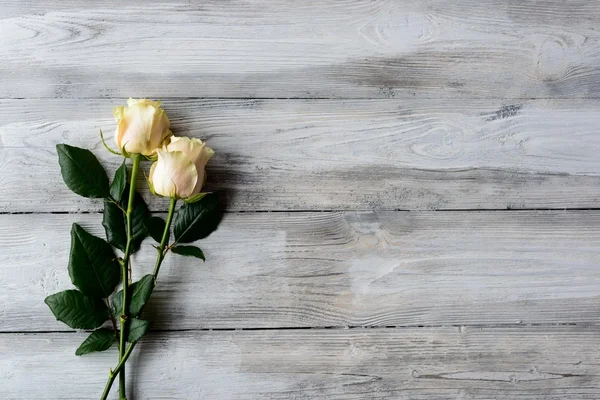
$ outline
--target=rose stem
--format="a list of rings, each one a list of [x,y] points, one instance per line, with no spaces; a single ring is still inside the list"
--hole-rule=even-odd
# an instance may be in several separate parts
[[[164,230],[161,242],[158,248],[158,255],[153,273],[154,281],[155,286],[160,267],[164,258],[166,254],[164,250],[168,240],[170,228],[177,199],[174,196],[170,201],[169,209],[166,224],[165,230]]]
[[[120,319],[121,324],[119,346],[119,361],[123,360],[125,353],[127,325],[128,319],[128,299],[129,279],[128,274],[129,260],[131,251],[132,239],[132,215],[136,191],[135,190],[136,179],[138,172],[141,159],[141,155],[132,155],[133,162],[129,190],[129,196],[126,216],[127,228],[126,232],[127,236],[127,242],[122,265],[122,280],[123,284],[122,295],[122,307]],[[119,377],[119,391],[121,400],[126,400],[126,381],[124,362]]]
[[[172,198],[170,204],[168,216],[160,245],[158,249],[158,254],[154,274],[154,285],[156,286],[157,275],[163,260],[166,253],[164,250],[167,243],[175,207],[177,200],[178,199]],[[119,362],[115,368],[109,372],[109,378],[102,395],[101,400],[106,400],[116,376],[116,375],[120,373],[120,377],[124,375],[125,368],[125,364],[137,342],[129,344],[123,355],[119,357]],[[120,346],[119,350],[124,349],[124,346]],[[124,332],[122,328],[120,332]]]

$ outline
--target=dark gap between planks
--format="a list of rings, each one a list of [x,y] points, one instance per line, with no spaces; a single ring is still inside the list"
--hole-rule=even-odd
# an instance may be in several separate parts
[[[355,100],[381,100],[394,99],[398,100],[407,99],[440,100],[440,97],[430,96],[418,96],[414,92],[413,95],[400,96],[399,93],[391,97],[382,96],[378,97],[281,97],[238,97],[234,96],[230,97],[161,97],[161,101],[214,100],[289,100],[295,101],[316,100],[330,100],[334,101]],[[512,97],[508,98],[496,97],[458,97],[462,100],[498,100],[502,101],[509,100],[531,101],[542,100],[559,100],[563,101],[574,100],[600,100],[600,96],[594,96],[576,97],[571,96],[569,97]],[[77,97],[0,97],[0,101],[5,100],[76,100],[80,99],[85,100],[116,100],[120,101],[126,98],[121,96],[115,97],[110,96],[104,97],[90,96],[92,97],[83,97],[79,96]]]
[[[338,326],[292,327],[269,327],[247,328],[200,328],[178,329],[166,329],[150,330],[151,333],[190,332],[224,332],[247,331],[274,331],[297,330],[343,330],[362,329],[366,330],[381,329],[415,329],[446,328],[450,327],[461,328],[493,328],[530,327],[545,327],[568,326],[593,327],[599,325],[588,323],[506,323],[504,324],[450,324],[428,325],[414,324],[416,325],[397,325],[375,326],[358,325]],[[41,334],[70,333],[74,334],[82,331],[68,330],[45,330],[43,331],[0,331],[0,335],[9,334]]]
[[[279,210],[243,210],[233,211],[223,210],[222,212],[226,214],[279,213],[324,213],[347,212],[441,212],[513,212],[536,211],[600,211],[600,208],[566,208],[484,208],[462,209],[326,209],[322,210],[318,209],[301,209]],[[22,215],[41,214],[39,215],[50,214],[65,215],[72,214],[103,214],[103,211],[43,211],[39,212],[35,211],[18,212],[0,211],[0,215]],[[166,213],[168,210],[151,210],[150,213]]]

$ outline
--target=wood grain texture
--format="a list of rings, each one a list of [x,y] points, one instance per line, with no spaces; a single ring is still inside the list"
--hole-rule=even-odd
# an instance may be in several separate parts
[[[600,3],[596,0],[515,2],[502,0],[418,1],[407,0],[290,2],[286,1],[207,1],[200,4],[180,1],[98,1],[91,4],[80,0],[25,2],[10,0],[0,9],[0,97],[143,97],[251,97],[274,98],[306,97],[383,98],[403,97],[458,98],[597,98],[600,91]]]
[[[283,213],[227,214],[217,232],[199,243],[207,256],[207,263],[170,254],[161,270],[160,282],[146,310],[156,329],[257,328],[351,326],[384,326],[573,323],[596,323],[599,317],[598,296],[600,292],[600,211],[541,212],[512,211],[508,212],[439,212]],[[44,215],[0,215],[0,276],[3,286],[0,296],[0,331],[51,331],[69,329],[54,318],[42,300],[49,294],[72,287],[66,270],[69,248],[69,232],[72,221],[101,236],[100,215]],[[134,279],[151,271],[156,253],[149,242],[134,260]]]
[[[600,136],[598,132],[600,102],[589,100],[531,100],[523,102],[492,100],[447,101],[443,100],[416,100],[409,102],[397,100],[170,100],[165,103],[176,134],[196,136],[207,140],[216,153],[209,165],[208,189],[220,192],[226,210],[339,210],[573,208],[596,208],[600,197]],[[37,100],[1,100],[0,106],[0,212],[101,211],[102,205],[71,193],[62,182],[55,152],[57,142],[92,149],[112,173],[121,160],[103,148],[98,135],[99,128],[104,130],[111,144],[114,126],[110,110],[124,101],[98,100],[41,99]],[[146,196],[153,210],[166,210],[165,200]],[[139,187],[147,188],[142,176]]]
[[[67,272],[70,226],[75,221],[99,236],[102,204],[71,194],[60,177],[54,145],[64,143],[92,149],[112,174],[120,160],[104,151],[96,132],[101,128],[112,138],[111,110],[128,96],[163,98],[176,134],[205,138],[216,153],[209,167],[209,190],[218,192],[226,212],[220,229],[200,244],[208,259],[206,263],[170,254],[161,271],[158,288],[144,312],[154,329],[141,343],[128,366],[129,399],[377,399],[518,399],[551,400],[600,398],[600,374],[597,347],[600,334],[600,213],[597,209],[600,197],[600,0],[542,1],[470,0],[218,1],[66,0],[62,2],[5,0],[0,9],[0,350],[0,399],[69,399],[98,398],[117,351],[75,358],[74,351],[87,334],[73,331],[55,320],[42,300],[49,294],[72,287]],[[150,272],[155,254],[148,241],[134,260],[134,278]],[[165,211],[166,201],[144,194],[152,210]]]
[[[539,400],[594,399],[600,398],[598,357],[594,349],[600,339],[600,330],[595,327],[478,328],[453,327],[396,329],[310,330],[214,332],[188,332],[151,334],[145,338],[128,364],[129,390],[133,399],[319,399],[336,400],[410,399],[414,400],[471,399],[535,399]],[[0,396],[4,399],[68,399],[97,398],[102,391],[109,368],[114,365],[115,350],[91,356],[74,357],[76,343],[85,339],[85,334],[56,333],[1,335]]]

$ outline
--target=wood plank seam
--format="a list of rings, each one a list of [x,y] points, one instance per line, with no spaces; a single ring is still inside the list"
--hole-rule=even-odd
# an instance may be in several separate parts
[[[363,209],[313,209],[273,210],[260,210],[253,210],[244,211],[236,210],[220,210],[224,214],[256,214],[271,213],[276,214],[280,213],[284,214],[291,213],[329,213],[352,212],[368,212],[373,211],[396,212],[421,212],[424,210],[406,209],[387,209],[383,210]],[[556,212],[571,211],[600,211],[600,208],[584,207],[563,207],[561,208],[498,208],[482,209],[478,208],[470,209],[441,209],[427,210],[428,212],[445,213],[468,212],[515,212],[538,211]],[[103,211],[28,211],[22,212],[0,211],[0,215],[93,215],[97,214],[102,215]],[[159,210],[151,210],[151,214],[165,214],[168,210]]]
[[[587,323],[525,323],[471,324],[467,323],[463,324],[421,324],[391,325],[381,326],[375,325],[371,326],[365,325],[327,326],[315,326],[311,327],[301,326],[269,327],[256,327],[208,328],[170,329],[149,329],[151,333],[203,332],[208,332],[267,331],[309,330],[355,330],[410,329],[453,328],[495,328],[499,329],[506,328],[516,328],[573,326],[585,328],[596,327],[600,328],[600,324]],[[21,334],[54,334],[58,333],[75,334],[82,332],[81,330],[59,330],[42,330],[26,331],[20,330],[0,331],[0,335]]]

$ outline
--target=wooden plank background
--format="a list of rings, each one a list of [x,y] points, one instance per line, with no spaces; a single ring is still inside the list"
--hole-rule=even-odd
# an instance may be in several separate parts
[[[600,290],[600,211],[515,211],[511,212],[453,212],[227,213],[217,232],[201,243],[208,260],[206,264],[176,255],[169,256],[160,272],[164,274],[147,310],[159,330],[180,329],[375,326],[535,324],[595,323],[600,316],[597,297]],[[67,329],[63,324],[56,321],[43,302],[46,295],[72,287],[66,269],[69,251],[71,220],[100,236],[104,235],[99,214],[69,215],[0,215],[0,239],[4,246],[0,261],[0,275],[10,277],[11,285],[0,292],[0,303],[5,311],[0,317],[0,331],[50,331]],[[134,276],[138,277],[151,272],[156,252],[149,245],[134,258]]]
[[[450,100],[251,100],[169,100],[164,103],[177,134],[203,137],[217,151],[209,167],[209,189],[220,193],[228,211],[319,210],[371,210],[561,208],[594,208],[600,197],[600,136],[598,132],[599,100],[533,100],[514,102],[503,100],[468,100],[460,103]],[[110,111],[119,100],[38,99],[0,101],[1,138],[0,169],[4,178],[0,183],[0,210],[12,212],[69,211],[100,211],[104,205],[75,195],[65,187],[56,164],[55,144],[65,142],[92,149],[111,171],[120,165],[120,159],[104,150],[99,137],[100,129],[112,136],[115,124]],[[147,196],[152,208],[157,211],[166,210],[166,201]],[[34,200],[23,201],[19,195],[25,189]],[[142,176],[139,187],[147,187]]]
[[[577,398],[594,399],[598,394],[597,355],[596,347],[600,336],[596,327],[553,326],[531,327],[467,327],[461,326],[394,329],[361,329],[207,332],[156,332],[146,337],[132,359],[136,367],[128,370],[129,382],[135,386],[134,398],[282,399],[374,399],[407,398],[421,400],[459,398],[483,399],[506,398],[557,400]],[[107,353],[85,357],[72,356],[73,343],[84,339],[86,335],[78,333],[47,333],[43,334],[13,334],[0,341],[0,368],[5,385],[0,386],[0,395],[6,398],[22,392],[24,399],[49,398],[48,387],[60,389],[56,397],[63,399],[97,398],[98,376],[103,376],[116,357]],[[28,352],[18,351],[25,346]]]
[[[102,0],[90,4],[84,0],[67,0],[56,5],[48,0],[28,2],[8,0],[3,12],[1,48],[5,56],[0,71],[0,96],[17,98],[58,97],[80,98],[141,96],[174,97],[353,98],[475,97],[482,98],[596,98],[600,88],[600,33],[597,29],[600,10],[596,0],[551,0],[518,2],[505,0],[461,0],[457,2],[396,0],[296,1],[285,0],[184,2],[171,0],[157,2]]]
[[[110,111],[129,97],[162,98],[176,134],[204,138],[216,152],[209,166],[208,187],[219,194],[225,214],[220,229],[200,244],[208,258],[204,264],[169,254],[156,293],[145,312],[155,325],[129,364],[129,399],[600,399],[599,335],[600,296],[600,1],[596,0],[490,0],[201,1],[4,1],[0,12],[0,399],[83,399],[99,397],[116,351],[80,357],[73,354],[85,333],[73,332],[53,319],[42,298],[70,286],[66,267],[72,221],[101,236],[102,204],[70,194],[60,176],[54,145],[62,142],[91,149],[111,172],[120,162],[101,147],[100,128],[111,138],[115,125]],[[148,245],[134,259],[134,277],[149,272],[153,251]],[[166,202],[143,192],[153,212],[165,212]]]

